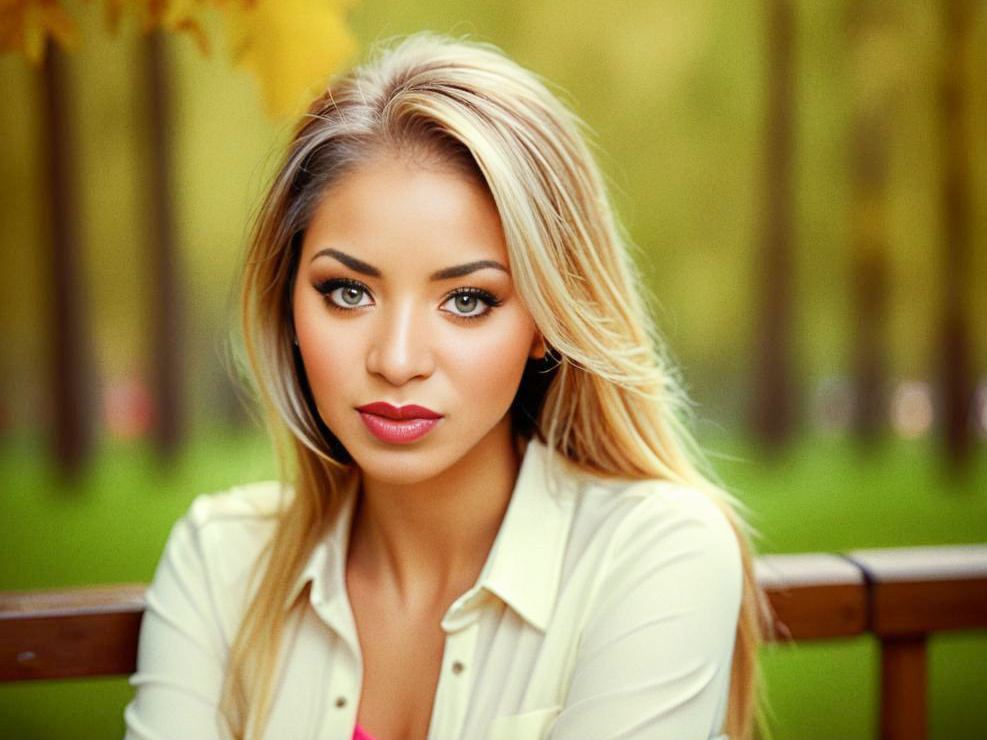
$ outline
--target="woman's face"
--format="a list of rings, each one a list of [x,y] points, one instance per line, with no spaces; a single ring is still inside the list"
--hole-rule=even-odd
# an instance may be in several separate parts
[[[505,240],[496,206],[485,189],[472,178],[449,167],[426,166],[402,157],[377,156],[343,176],[323,197],[304,236],[292,300],[297,341],[320,416],[367,476],[391,483],[417,483],[439,475],[493,435],[510,433],[508,413],[528,357],[543,353],[532,319],[514,288],[509,268]]]

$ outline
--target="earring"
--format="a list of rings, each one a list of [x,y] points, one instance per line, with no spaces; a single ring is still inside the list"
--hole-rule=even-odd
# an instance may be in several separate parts
[[[540,362],[546,369],[550,370],[556,368],[562,364],[563,356],[546,343],[544,346],[544,355],[540,358]]]
[[[529,356],[532,360],[540,362],[544,361],[548,353],[547,343],[545,342],[544,337],[539,337],[539,347]]]

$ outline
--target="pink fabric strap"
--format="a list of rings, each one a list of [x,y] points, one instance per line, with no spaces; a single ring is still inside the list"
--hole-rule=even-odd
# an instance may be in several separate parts
[[[355,727],[353,735],[351,740],[375,740],[374,738],[365,732],[361,726],[358,723]]]

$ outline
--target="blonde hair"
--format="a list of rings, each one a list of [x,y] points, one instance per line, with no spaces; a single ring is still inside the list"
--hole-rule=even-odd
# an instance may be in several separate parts
[[[358,485],[359,472],[315,411],[300,358],[294,347],[290,298],[301,238],[321,195],[346,172],[380,150],[437,156],[473,171],[489,189],[501,216],[514,283],[551,350],[551,373],[524,373],[512,417],[519,436],[534,434],[578,466],[599,476],[670,480],[702,489],[724,510],[736,533],[743,561],[743,591],[734,652],[725,729],[733,740],[750,738],[757,701],[757,652],[770,619],[767,604],[754,576],[751,528],[738,513],[741,504],[700,470],[702,456],[681,419],[689,405],[653,327],[599,171],[576,118],[537,77],[487,45],[419,33],[383,50],[369,63],[343,74],[311,106],[301,121],[255,221],[244,269],[241,298],[243,342],[282,465],[282,477],[292,480],[294,492],[277,516],[274,534],[257,569],[259,580],[231,649],[221,709],[235,739],[259,737],[269,714],[282,643],[290,618],[305,606],[301,596],[289,604],[290,592],[312,550],[348,493]]]

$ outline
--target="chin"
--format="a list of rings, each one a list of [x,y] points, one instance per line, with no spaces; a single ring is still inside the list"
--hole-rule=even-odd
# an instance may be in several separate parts
[[[381,483],[392,485],[415,485],[437,478],[461,462],[496,435],[509,429],[509,420],[505,414],[499,423],[480,434],[476,434],[477,426],[464,428],[463,424],[454,429],[435,428],[432,434],[414,443],[405,445],[385,443],[373,438],[363,429],[346,429],[347,440],[344,444],[355,464],[365,476]]]
[[[360,445],[359,449],[350,450],[354,461],[364,475],[382,483],[393,485],[415,485],[437,477],[454,465],[463,456],[433,447],[429,449],[427,445],[420,445],[377,447]]]

